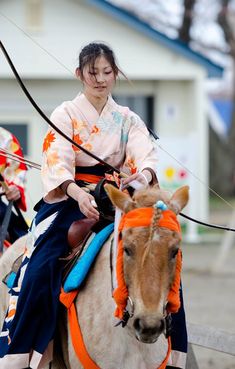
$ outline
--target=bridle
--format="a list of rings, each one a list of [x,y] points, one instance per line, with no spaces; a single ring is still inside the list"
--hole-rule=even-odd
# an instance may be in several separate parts
[[[38,105],[33,98],[27,89],[22,80],[14,65],[1,40],[0,41],[0,47],[13,73],[18,83],[26,96],[35,109],[44,120],[58,133],[73,145],[78,148],[91,157],[107,167],[107,169],[111,170],[121,175],[121,171],[113,166],[86,149],[68,136],[55,125],[47,116]],[[204,226],[223,230],[235,232],[235,228],[231,228],[231,227],[212,224],[195,219],[182,213],[180,213],[181,216],[191,221]],[[155,139],[159,138],[152,130],[148,128],[148,129]]]

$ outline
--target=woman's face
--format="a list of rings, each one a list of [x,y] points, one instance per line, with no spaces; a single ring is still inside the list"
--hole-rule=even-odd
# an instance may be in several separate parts
[[[112,90],[115,82],[115,75],[113,70],[110,64],[104,56],[99,56],[95,61],[94,68],[90,65],[85,65],[83,72],[83,76],[82,81],[84,85],[84,92],[87,97],[100,98],[106,98]]]

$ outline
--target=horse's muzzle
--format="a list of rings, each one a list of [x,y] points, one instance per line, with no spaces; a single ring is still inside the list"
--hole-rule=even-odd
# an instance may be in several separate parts
[[[135,331],[136,338],[140,341],[144,343],[152,343],[156,342],[159,336],[164,332],[165,328],[165,319],[163,318],[152,322],[152,321],[148,323],[146,319],[142,318],[136,318],[133,324]]]

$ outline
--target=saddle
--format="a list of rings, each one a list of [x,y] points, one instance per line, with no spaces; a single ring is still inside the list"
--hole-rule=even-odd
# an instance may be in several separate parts
[[[97,223],[95,220],[93,220],[85,218],[86,219],[81,219],[73,222],[70,227],[68,231],[67,239],[72,253],[74,253],[81,245],[85,238],[92,232],[91,230],[93,226]]]
[[[101,218],[98,222],[90,219],[85,218],[73,222],[70,227],[68,231],[68,236],[67,236],[69,247],[69,251],[68,255],[59,259],[64,263],[62,280],[65,280],[67,276],[77,261],[83,250],[89,238],[93,233],[97,234],[101,230],[111,223],[109,220],[103,219]]]

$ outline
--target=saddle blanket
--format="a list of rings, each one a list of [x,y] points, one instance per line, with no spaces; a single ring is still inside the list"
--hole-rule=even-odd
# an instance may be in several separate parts
[[[93,262],[104,243],[113,231],[114,229],[114,223],[111,223],[94,236],[89,244],[85,248],[85,249],[69,273],[64,283],[63,289],[66,293],[79,288],[86,277]],[[90,238],[88,241],[89,242]]]

